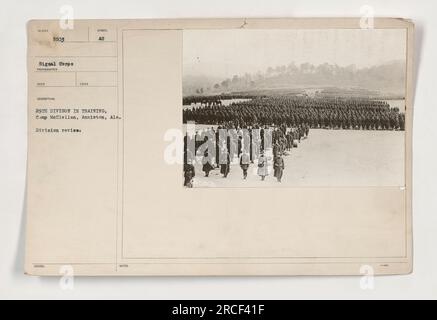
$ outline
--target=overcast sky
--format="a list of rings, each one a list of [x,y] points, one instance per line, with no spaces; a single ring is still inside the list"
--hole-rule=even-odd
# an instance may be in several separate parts
[[[298,30],[246,30],[184,30],[184,75],[201,75],[220,78],[231,77],[236,74],[263,72],[270,66],[274,67],[294,62],[298,65],[307,62],[316,65],[324,63],[336,64],[343,66],[354,64],[359,68],[377,65],[396,60],[406,60],[406,29],[378,29],[372,30],[350,29]]]

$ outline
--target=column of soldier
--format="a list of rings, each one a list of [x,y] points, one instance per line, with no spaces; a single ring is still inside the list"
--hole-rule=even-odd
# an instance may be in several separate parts
[[[293,147],[297,147],[302,139],[308,137],[310,128],[361,130],[405,130],[405,115],[396,108],[390,108],[389,104],[383,101],[367,99],[314,99],[306,97],[286,96],[259,96],[247,101],[235,102],[227,106],[223,105],[220,97],[198,97],[192,98],[187,102],[200,103],[201,106],[183,110],[183,122],[207,125],[218,125],[217,129],[212,128],[201,131],[197,131],[196,136],[205,136],[199,138],[186,136],[184,148],[184,185],[192,188],[195,175],[194,160],[202,145],[208,147],[203,151],[202,168],[207,178],[212,170],[219,167],[224,179],[228,176],[233,155],[231,139],[229,135],[225,141],[219,139],[219,132],[237,132],[236,148],[244,179],[246,179],[249,166],[257,159],[258,173],[262,181],[269,174],[268,169],[269,158],[266,154],[266,136],[271,132],[271,146],[273,158],[274,177],[281,183],[283,170],[285,169],[283,157],[289,154]],[[242,134],[237,133],[241,130],[246,130],[251,138],[242,140]],[[244,148],[242,141],[249,141],[249,147]],[[259,144],[255,138],[258,134],[260,138]],[[193,148],[187,146],[194,141]],[[260,150],[254,150],[258,144]],[[214,156],[209,150],[214,150]],[[252,134],[257,131],[257,135]]]
[[[293,148],[297,148],[301,141],[309,136],[310,126],[303,124],[293,128],[289,128],[284,124],[280,126],[258,126],[240,127],[231,122],[225,125],[198,130],[192,135],[186,134],[184,141],[184,186],[189,188],[193,187],[193,180],[196,175],[195,165],[197,161],[196,156],[200,155],[202,167],[205,177],[209,177],[211,171],[218,168],[223,178],[227,178],[231,170],[231,164],[238,160],[243,180],[247,179],[249,167],[256,162],[258,175],[263,182],[270,173],[268,168],[273,165],[274,177],[281,183],[285,165],[283,157],[290,155]],[[272,153],[273,157],[269,156],[268,151]]]

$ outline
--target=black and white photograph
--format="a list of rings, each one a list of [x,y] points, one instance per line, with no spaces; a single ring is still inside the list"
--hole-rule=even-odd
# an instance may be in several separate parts
[[[407,56],[407,33],[405,29],[357,29],[282,29],[185,30],[183,45],[183,109],[184,149],[183,184],[185,188],[240,187],[405,186],[405,111]]]

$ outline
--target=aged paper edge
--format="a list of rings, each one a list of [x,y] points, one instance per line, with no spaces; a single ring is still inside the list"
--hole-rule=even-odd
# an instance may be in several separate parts
[[[174,275],[187,276],[218,276],[222,275],[245,276],[317,275],[358,275],[357,271],[363,263],[349,262],[314,262],[294,264],[285,263],[279,264],[264,263],[248,266],[244,263],[222,264],[205,264],[187,263],[182,265],[174,264],[141,264],[147,267],[137,270],[131,270],[127,272],[115,272],[112,264],[75,264],[76,275],[101,276],[115,275],[128,276],[148,275],[152,276],[163,275],[170,276]],[[296,28],[303,29],[307,28],[314,29],[334,28],[345,29],[359,29],[359,18],[241,18],[236,19],[224,19],[132,20],[78,20],[79,23],[108,22],[119,26],[119,33],[124,28],[133,29],[138,28],[145,29],[178,30],[191,29],[235,29],[239,28],[258,29],[291,29]],[[406,156],[405,160],[406,180],[406,214],[407,222],[406,226],[407,242],[407,261],[399,262],[389,262],[400,266],[392,270],[386,270],[375,265],[376,275],[410,274],[413,270],[412,203],[412,142],[414,74],[414,25],[411,20],[399,18],[375,18],[375,28],[407,28],[407,70],[406,93]],[[33,268],[30,259],[31,255],[30,244],[27,242],[25,274],[55,276],[59,275],[59,264],[40,270]],[[55,23],[59,20],[30,20],[28,24],[28,30],[32,29],[34,23]],[[188,266],[196,264],[195,272]],[[32,226],[28,225],[27,230]]]

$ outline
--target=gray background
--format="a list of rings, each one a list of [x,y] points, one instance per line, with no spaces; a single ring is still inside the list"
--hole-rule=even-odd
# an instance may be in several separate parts
[[[0,14],[0,30],[2,43],[0,53],[1,68],[0,77],[0,196],[0,299],[20,298],[86,299],[91,298],[161,299],[278,299],[325,298],[401,298],[437,298],[437,212],[435,179],[437,175],[437,153],[435,149],[437,138],[435,123],[437,116],[436,100],[434,96],[437,48],[436,39],[437,20],[435,16],[437,5],[434,0],[388,0],[384,1],[344,0],[319,1],[311,0],[240,0],[227,0],[217,1],[195,0],[176,1],[164,0],[108,0],[91,2],[87,0],[66,1],[42,0],[38,1],[18,0],[3,2]],[[374,279],[374,290],[361,290],[360,285],[361,277],[228,278],[75,278],[74,290],[62,290],[59,278],[31,278],[23,275],[25,217],[23,209],[24,205],[26,174],[27,95],[26,82],[26,39],[25,24],[30,19],[56,19],[60,17],[60,7],[71,4],[75,10],[75,19],[146,18],[246,17],[331,17],[360,16],[360,8],[364,5],[373,6],[376,16],[404,17],[413,19],[416,24],[416,86],[414,124],[414,230],[415,266],[413,275],[380,277]]]

